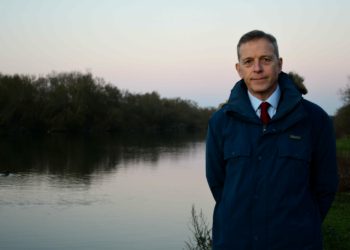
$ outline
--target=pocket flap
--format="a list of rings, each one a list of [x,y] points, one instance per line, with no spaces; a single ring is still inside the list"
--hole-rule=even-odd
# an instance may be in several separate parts
[[[244,145],[230,144],[232,145],[225,146],[224,153],[224,159],[226,160],[230,158],[246,157],[250,156],[250,150],[249,146],[245,145]]]
[[[311,157],[309,148],[307,146],[304,141],[284,141],[278,144],[278,153],[280,157],[287,157],[296,159],[301,160],[310,161]]]

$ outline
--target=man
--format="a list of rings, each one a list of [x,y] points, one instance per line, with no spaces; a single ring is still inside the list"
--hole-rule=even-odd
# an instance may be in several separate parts
[[[335,142],[332,125],[328,115],[318,106],[302,98],[301,94],[288,75],[282,72],[282,60],[279,56],[277,41],[272,35],[256,30],[242,36],[237,46],[238,60],[236,70],[242,79],[233,88],[228,102],[210,118],[208,129],[206,155],[206,173],[209,186],[216,202],[213,221],[213,250],[247,250],[251,249],[288,250],[322,250],[321,224],[327,213],[334,198],[338,183],[337,172]]]

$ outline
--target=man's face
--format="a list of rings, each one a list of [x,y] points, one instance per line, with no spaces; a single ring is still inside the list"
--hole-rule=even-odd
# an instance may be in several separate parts
[[[266,39],[262,38],[262,39],[253,40],[245,43],[240,46],[239,51],[240,56],[239,63],[236,64],[236,69],[241,78],[245,81],[247,87],[251,94],[258,98],[262,100],[266,100],[273,92],[276,89],[277,85],[278,76],[281,71],[282,67],[282,59],[277,57],[275,54],[273,45]]]

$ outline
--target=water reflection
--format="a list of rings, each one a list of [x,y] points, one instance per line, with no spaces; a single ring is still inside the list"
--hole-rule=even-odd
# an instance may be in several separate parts
[[[5,173],[0,179],[0,216],[5,227],[0,227],[0,249],[82,249],[165,250],[182,249],[189,235],[188,226],[191,205],[195,204],[208,215],[212,209],[212,198],[205,181],[204,166],[204,148],[203,135],[154,135],[134,136],[121,135],[107,136],[70,136],[54,135],[43,137],[8,137],[0,139],[0,172]]]
[[[63,135],[54,135],[38,137],[37,136],[15,137],[2,137],[0,141],[0,169],[1,177],[9,177],[13,175],[30,174],[43,174],[46,176],[55,176],[55,180],[60,179],[64,182],[69,183],[82,182],[86,184],[90,182],[92,177],[102,173],[115,172],[121,167],[125,168],[139,162],[149,162],[148,166],[155,166],[160,156],[166,154],[175,160],[183,155],[191,152],[190,149],[195,143],[203,140],[203,134],[169,134],[161,135],[157,134],[139,135],[136,134],[132,135],[77,136]]]

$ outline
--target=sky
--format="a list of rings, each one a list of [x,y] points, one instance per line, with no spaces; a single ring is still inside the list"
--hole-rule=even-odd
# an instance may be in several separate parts
[[[0,73],[5,74],[28,74],[38,76],[44,76],[53,72],[91,72],[94,76],[99,77],[123,90],[127,90],[133,93],[143,93],[156,91],[163,97],[171,98],[176,97],[192,100],[202,107],[216,106],[226,101],[232,88],[239,78],[234,66],[237,61],[236,45],[240,37],[246,32],[257,29],[273,34],[278,40],[280,55],[283,59],[283,72],[295,71],[305,78],[305,84],[310,92],[304,97],[318,104],[331,115],[342,105],[339,90],[349,84],[350,63],[350,0],[293,0],[288,1],[256,0],[171,0],[26,0],[0,0]]]

